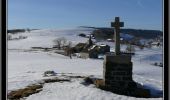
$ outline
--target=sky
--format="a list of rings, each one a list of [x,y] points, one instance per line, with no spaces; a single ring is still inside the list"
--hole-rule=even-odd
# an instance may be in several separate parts
[[[162,6],[162,0],[8,0],[8,29],[21,28],[45,29],[53,29],[70,28],[74,28],[80,26],[106,27],[111,27],[111,22],[113,22],[115,17],[120,17],[120,21],[124,21],[124,27],[122,28],[144,29],[162,30],[162,17],[163,19],[162,11],[163,7]]]

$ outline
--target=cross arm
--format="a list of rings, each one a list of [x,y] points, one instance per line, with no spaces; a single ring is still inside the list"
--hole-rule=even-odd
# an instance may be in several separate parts
[[[124,22],[111,22],[111,27],[124,27]]]

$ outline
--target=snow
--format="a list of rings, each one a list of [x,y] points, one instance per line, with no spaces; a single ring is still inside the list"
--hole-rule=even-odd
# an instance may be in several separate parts
[[[140,44],[145,45],[146,45],[149,40],[145,39],[141,39],[140,41],[139,39]]]
[[[24,81],[30,81],[34,83],[35,80],[38,80],[43,79],[43,74],[45,71],[52,70],[56,72],[57,73],[74,73],[78,74],[97,75],[101,75],[102,71],[102,61],[100,60],[81,59],[75,58],[71,59],[68,57],[63,56],[58,54],[54,54],[38,52],[24,52],[10,51],[8,54],[8,67],[8,90],[18,89],[17,86],[14,85]],[[24,85],[23,87],[26,85],[24,84],[22,85]],[[19,89],[21,86],[20,84],[20,86]]]
[[[122,40],[130,40],[135,37],[132,35],[127,34],[123,33],[120,33],[120,37],[124,39]]]
[[[94,49],[97,45],[93,45],[90,49]]]
[[[8,41],[8,45],[11,45],[7,47],[10,49],[19,49],[17,48],[24,49],[30,49],[32,47],[52,47],[54,45],[53,40],[60,37],[65,37],[68,41],[72,41],[73,44],[76,44],[80,42],[85,42],[89,39],[87,38],[80,37],[77,35],[81,33],[88,34],[93,30],[91,29],[86,30],[84,29],[79,28],[77,29],[73,29],[57,30],[52,29],[54,30],[47,29],[41,30],[37,30],[31,31],[29,34],[28,32],[16,34],[12,35],[12,37],[25,36],[29,37],[26,39],[10,41]]]
[[[95,85],[85,86],[81,84],[81,80],[77,81],[78,80],[74,80],[70,83],[69,82],[59,83],[55,83],[45,84],[44,88],[43,86],[43,91],[34,95],[29,96],[27,99],[28,100],[147,100],[149,99],[129,97],[120,95],[114,94],[110,92],[108,92],[95,88]],[[155,100],[153,99],[155,98],[151,99],[149,100]],[[161,100],[161,98],[158,99]]]
[[[71,59],[69,57],[54,53],[55,52],[32,51],[30,47],[51,47],[54,45],[53,40],[59,37],[64,37],[68,40],[73,42],[75,44],[79,42],[85,42],[89,39],[77,36],[81,33],[89,34],[92,30],[77,28],[79,29],[74,29],[54,30],[48,29],[31,31],[29,34],[28,32],[17,34],[13,34],[11,35],[26,36],[28,37],[26,39],[16,40],[12,40],[8,41],[8,92],[18,89],[23,88],[29,85],[39,82],[46,77],[43,77],[43,73],[50,70],[59,73],[72,73],[72,75],[79,75],[88,76],[92,75],[95,77],[102,78],[103,72],[103,59],[83,59],[75,57]],[[31,95],[25,99],[27,100],[145,100],[145,98],[137,98],[120,95],[98,89],[93,85],[86,86],[82,84],[82,79],[72,79],[71,82],[67,82],[59,83],[60,82],[52,83],[46,83],[44,86],[42,91],[36,94]],[[141,50],[135,47],[135,54],[132,58],[133,66],[133,80],[152,90],[152,94],[156,95],[160,95],[163,89],[163,81],[162,79],[163,71],[162,67],[154,66],[150,63],[157,62],[162,62],[162,48],[150,48]],[[99,42],[96,44],[103,44],[110,45],[112,50],[114,50],[114,46],[113,42]],[[147,100],[162,100],[162,97],[158,98],[147,98]],[[121,45],[121,50],[125,50],[126,45]]]

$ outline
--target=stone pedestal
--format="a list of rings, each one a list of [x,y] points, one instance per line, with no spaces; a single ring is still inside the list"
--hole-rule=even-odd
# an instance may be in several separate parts
[[[137,85],[133,82],[132,77],[132,67],[131,56],[129,55],[111,55],[109,54],[105,56],[103,66],[103,74],[104,82],[105,86],[112,88],[113,88],[113,90],[121,91],[126,89],[132,86],[136,86]]]
[[[106,56],[105,54],[103,69],[103,79],[99,79],[95,81],[96,86],[102,89],[110,91],[116,93],[126,95],[132,96],[145,97],[149,97],[150,94],[149,90],[137,87],[137,83],[133,81],[132,76],[132,65],[133,65],[131,61],[131,56],[129,55],[121,55],[107,54]],[[140,91],[141,92],[136,92],[136,91]],[[145,94],[147,95],[144,95]]]

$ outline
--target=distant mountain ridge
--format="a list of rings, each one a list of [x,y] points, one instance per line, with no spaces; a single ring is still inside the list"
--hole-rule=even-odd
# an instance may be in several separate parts
[[[23,32],[35,30],[39,30],[37,29],[9,29],[8,28],[7,33],[12,33],[13,34]]]
[[[130,35],[138,38],[151,39],[155,38],[159,36],[163,36],[163,32],[159,30],[152,30],[136,29],[121,29],[120,32],[125,34],[129,34]],[[94,27],[80,26],[80,28],[86,28],[90,29],[90,28],[95,30],[92,31],[92,35],[93,34],[95,38],[102,39],[107,39],[111,37],[113,37],[114,32],[114,28],[106,28],[98,27]],[[16,33],[28,31],[25,29],[13,29],[11,30],[7,30],[7,33]],[[36,29],[30,29],[30,31],[33,30],[38,30]]]
[[[123,33],[131,35],[138,38],[149,39],[157,38],[159,36],[163,36],[163,32],[158,30],[151,30],[137,29],[120,29],[120,33]],[[114,32],[114,28],[93,28],[95,29],[92,33],[94,36],[95,37],[99,39],[103,39],[101,38],[106,39],[110,37],[113,37]]]

